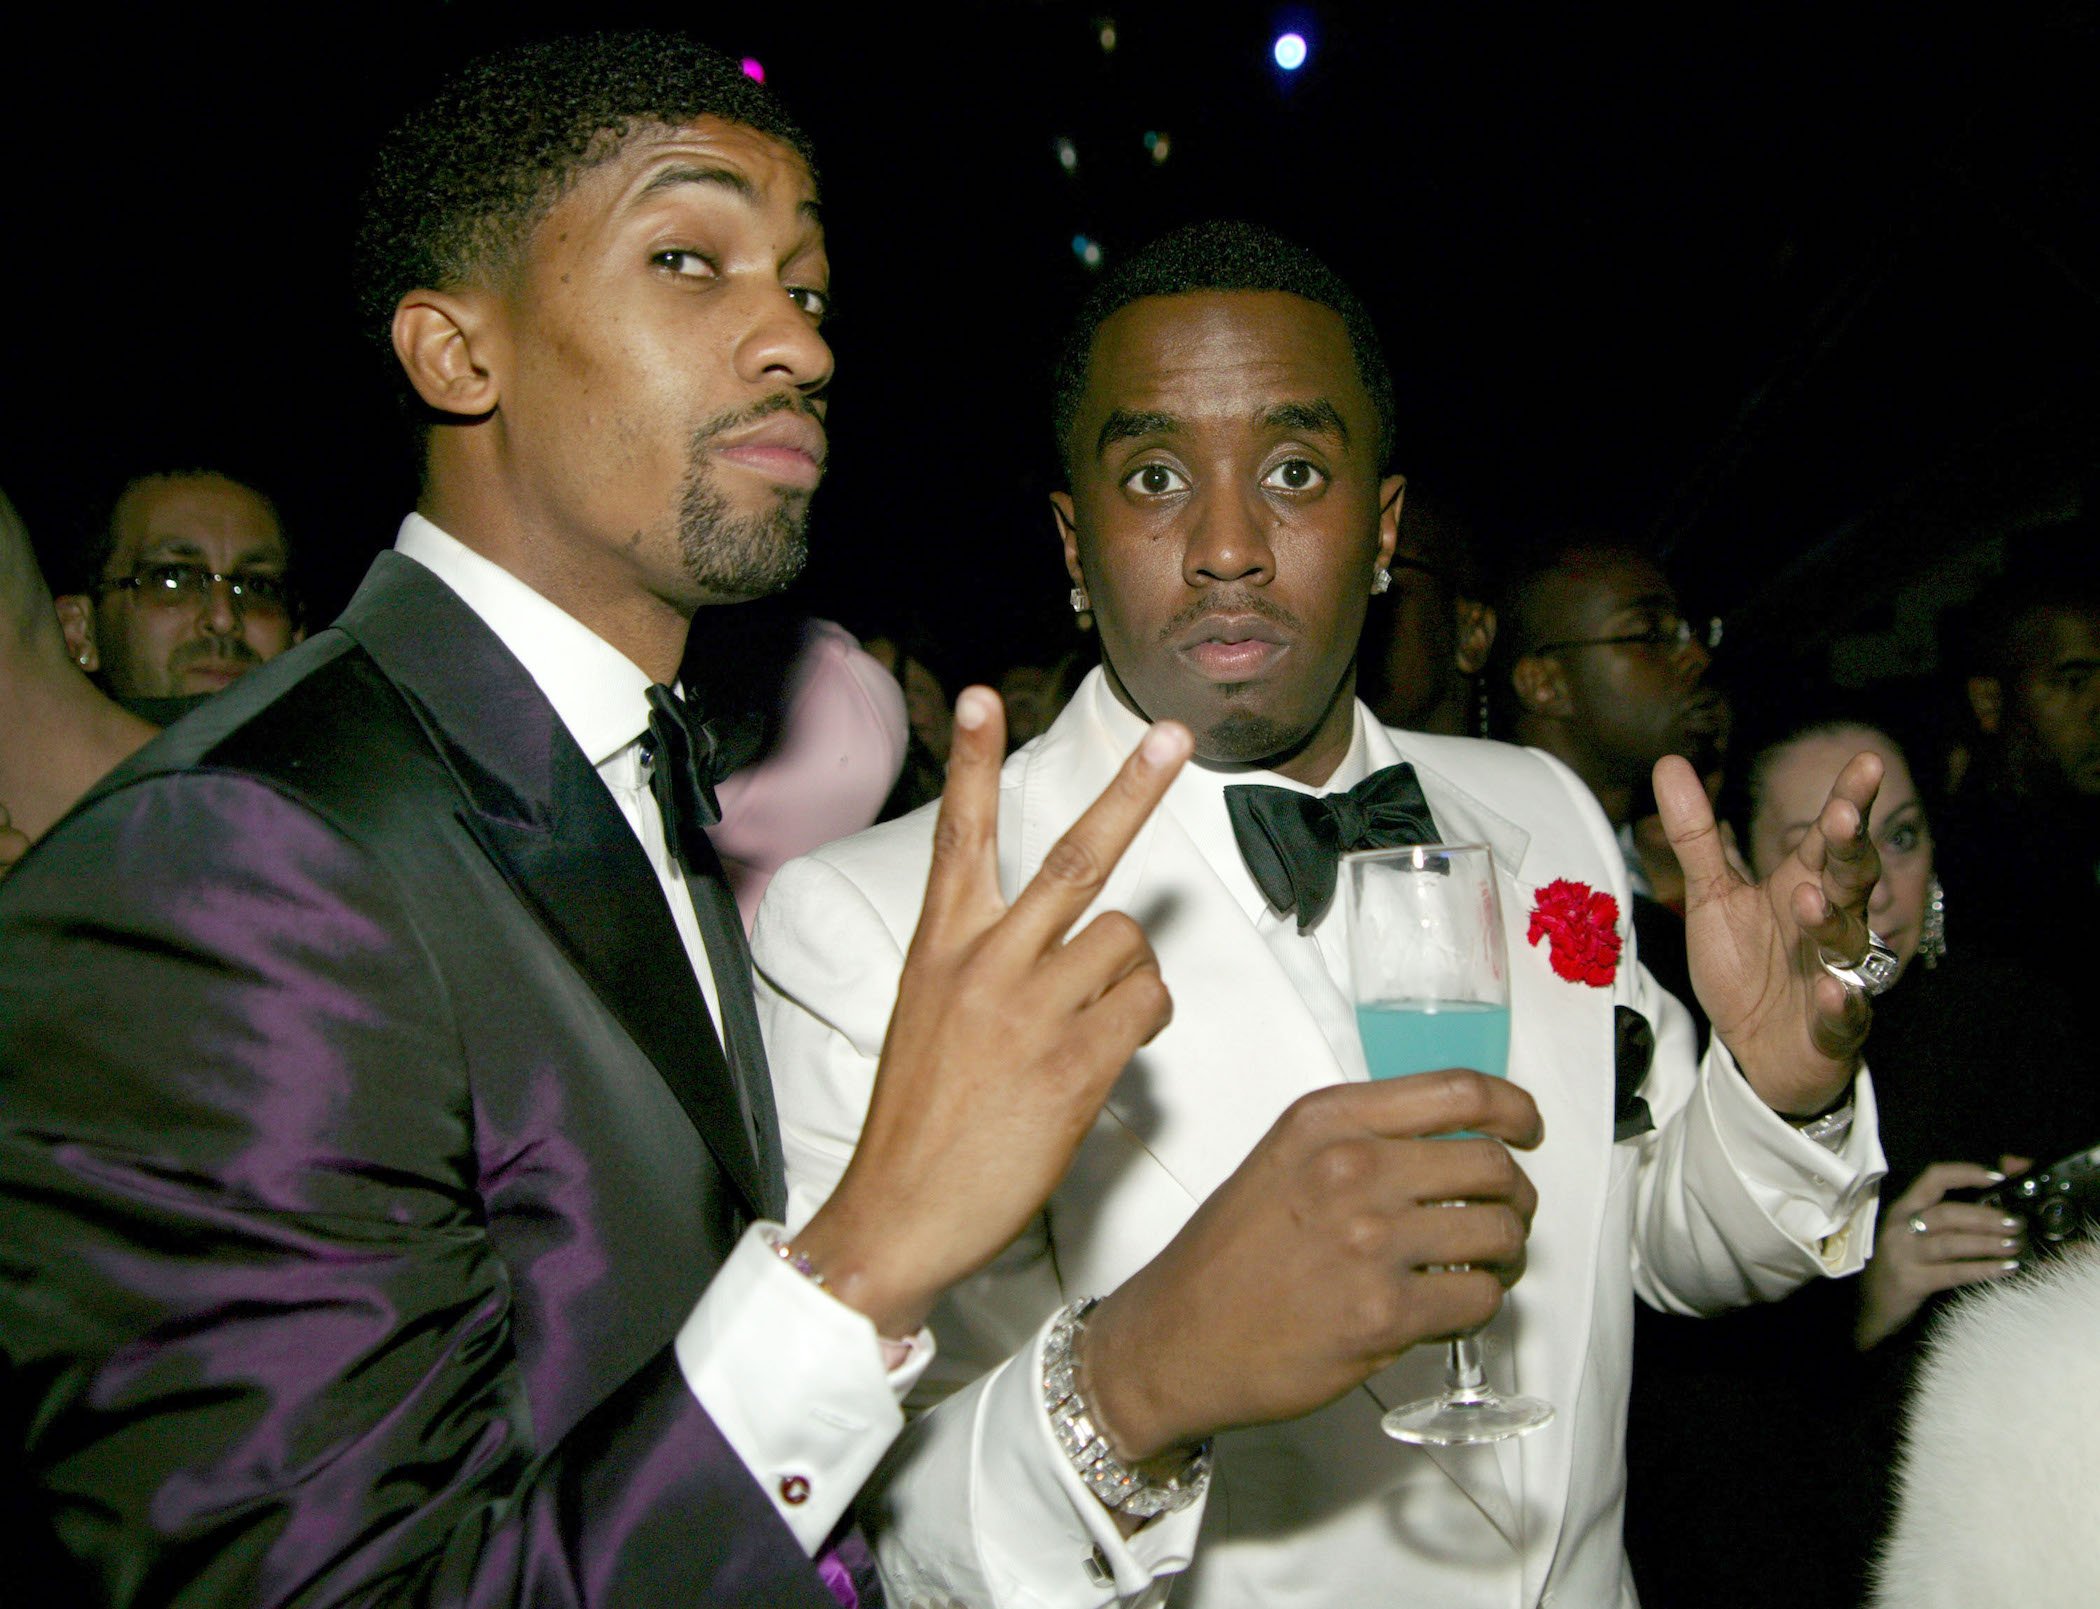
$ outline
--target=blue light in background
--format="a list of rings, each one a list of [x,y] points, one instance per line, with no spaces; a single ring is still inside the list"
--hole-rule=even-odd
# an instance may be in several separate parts
[[[1293,72],[1303,67],[1308,55],[1308,46],[1304,36],[1295,32],[1286,32],[1277,37],[1273,46],[1273,57],[1278,66],[1288,72]]]

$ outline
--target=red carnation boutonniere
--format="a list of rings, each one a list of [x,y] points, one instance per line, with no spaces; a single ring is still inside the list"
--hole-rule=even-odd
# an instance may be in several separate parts
[[[1530,916],[1527,939],[1533,947],[1550,935],[1550,962],[1554,973],[1563,979],[1602,988],[1613,983],[1623,944],[1617,928],[1619,907],[1615,898],[1576,881],[1557,879],[1540,889]]]

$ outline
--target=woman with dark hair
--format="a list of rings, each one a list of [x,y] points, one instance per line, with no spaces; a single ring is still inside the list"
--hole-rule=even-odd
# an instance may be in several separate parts
[[[1902,963],[1894,985],[1877,999],[1867,1050],[1887,1166],[1874,1256],[1860,1277],[1805,1290],[1779,1304],[1702,1321],[1641,1315],[1629,1432],[1629,1548],[1644,1601],[1656,1604],[1856,1606],[1864,1597],[1866,1565],[1881,1531],[1899,1410],[1920,1336],[1943,1292],[2012,1274],[2028,1252],[2016,1221],[1948,1193],[1988,1184],[2031,1161],[2049,1161],[2100,1141],[2100,1106],[2088,1075],[2090,1052],[2069,1030],[2073,1017],[2042,979],[1961,950],[1961,911],[1948,908],[1934,875],[1931,827],[1902,746],[1879,725],[1846,712],[1795,715],[1741,732],[1721,807],[1753,874],[1783,858],[1814,816],[1805,799],[1863,748],[1881,756],[1886,774],[1869,823],[1883,866],[1868,918]]]

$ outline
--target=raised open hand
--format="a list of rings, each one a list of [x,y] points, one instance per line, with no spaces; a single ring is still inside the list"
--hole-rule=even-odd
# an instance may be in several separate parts
[[[1691,977],[1700,1003],[1758,1094],[1782,1115],[1806,1116],[1828,1107],[1855,1075],[1871,1014],[1864,994],[1833,977],[1822,964],[1824,954],[1850,964],[1866,953],[1867,903],[1880,872],[1879,855],[1865,829],[1883,770],[1878,756],[1861,752],[1841,770],[1816,821],[1787,858],[1762,884],[1749,882],[1728,862],[1709,802],[1690,763],[1668,756],[1654,768],[1655,794],[1667,833],[1685,874],[1687,941]]]
[[[972,687],[960,696],[924,905],[906,959],[861,1140],[835,1192],[795,1240],[837,1295],[869,1316],[885,1336],[909,1335],[948,1286],[980,1267],[1011,1241],[1059,1182],[1127,1059],[1169,1021],[1171,1006],[1148,941],[1131,917],[1108,911],[1067,937],[1192,750],[1189,731],[1174,722],[1155,725],[1096,802],[1051,849],[1037,875],[1008,907],[997,884],[996,834],[1004,723],[997,696]]]

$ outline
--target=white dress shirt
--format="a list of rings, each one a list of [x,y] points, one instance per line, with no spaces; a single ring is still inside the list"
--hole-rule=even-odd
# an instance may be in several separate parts
[[[904,1424],[900,1403],[932,1357],[932,1335],[921,1332],[896,1371],[885,1371],[881,1341],[866,1317],[831,1298],[781,1260],[763,1237],[769,1225],[753,1225],[709,1284],[675,1340],[676,1357],[693,1394],[758,1481],[806,1551],[814,1555]],[[651,678],[627,657],[521,580],[417,514],[409,514],[397,537],[396,550],[426,567],[460,597],[518,659],[611,793],[652,866],[719,1036],[719,995],[684,875],[670,855],[642,753]]]

